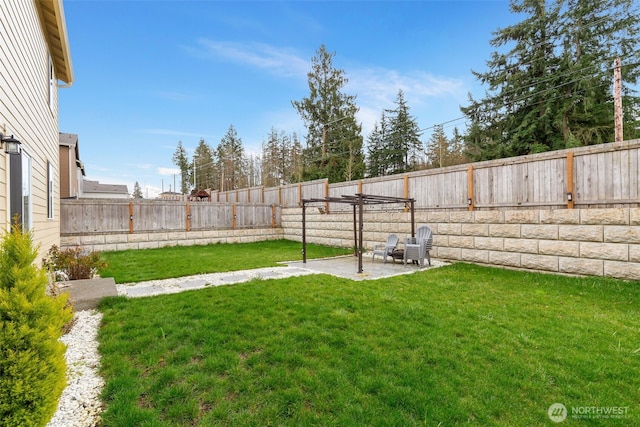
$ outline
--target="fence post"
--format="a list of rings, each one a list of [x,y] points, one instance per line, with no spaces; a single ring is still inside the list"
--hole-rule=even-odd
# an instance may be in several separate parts
[[[327,198],[329,197],[329,187],[328,178],[324,183],[324,197]],[[328,200],[326,203],[325,201],[325,211],[328,215],[330,213],[329,210],[330,208]]]
[[[566,195],[567,199],[567,209],[574,209],[574,180],[573,176],[574,162],[574,157],[573,152],[567,152],[567,191]]]
[[[188,203],[186,203],[186,230],[187,232],[191,231],[191,217],[190,204]]]
[[[129,233],[132,234],[134,233],[133,211],[133,204],[131,201],[129,204]]]
[[[237,221],[236,216],[237,212],[236,203],[233,203],[232,208],[232,229],[235,230],[236,230],[237,226]]]
[[[264,186],[261,186],[260,201],[261,204],[264,204],[265,201],[264,196]]]
[[[469,166],[468,169],[468,201],[467,199],[468,206],[468,210],[473,212],[474,208],[474,189],[473,170],[473,166]]]
[[[404,198],[407,199],[409,198],[409,177],[406,173],[404,176]],[[404,212],[408,212],[409,209],[405,202]]]
[[[298,183],[298,207],[301,207],[302,205],[302,198],[303,200],[302,191],[302,183]]]
[[[271,208],[272,224],[272,228],[276,228],[276,205],[272,203]]]
[[[248,188],[247,191],[247,198],[248,203],[251,203],[251,188]]]
[[[282,190],[281,186],[278,186],[278,194],[277,192],[278,200],[278,204],[282,206],[282,195],[281,197]]]

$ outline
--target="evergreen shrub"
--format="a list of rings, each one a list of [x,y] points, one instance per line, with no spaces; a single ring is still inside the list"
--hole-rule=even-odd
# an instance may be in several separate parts
[[[65,345],[59,341],[63,326],[72,319],[72,310],[66,306],[67,294],[52,296],[47,295],[48,278],[45,270],[34,265],[38,250],[33,245],[31,233],[21,231],[20,226],[14,225],[10,233],[5,234],[0,243],[0,426],[45,426],[55,412],[61,394],[66,384],[66,365],[64,357]]]

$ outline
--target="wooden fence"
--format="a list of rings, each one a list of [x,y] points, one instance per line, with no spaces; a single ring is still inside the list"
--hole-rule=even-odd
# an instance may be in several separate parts
[[[187,202],[160,200],[140,200],[81,199],[77,200],[61,200],[61,235],[127,233],[132,233],[213,230],[220,229],[275,228],[281,225],[281,207],[274,205],[243,203]]]
[[[415,198],[417,209],[444,210],[468,210],[595,207],[640,207],[640,139],[617,143],[611,143],[482,162],[333,184],[320,180],[271,188],[255,187],[251,189],[215,192],[214,201],[243,201],[255,203],[274,204],[285,208],[300,206],[302,199],[312,198],[335,197],[359,193],[407,198]],[[346,210],[348,206],[330,203],[327,208],[333,210]]]
[[[156,200],[135,201],[82,199],[78,200],[63,200],[61,206],[61,235],[105,233],[255,228],[280,226],[281,209],[301,206],[302,199],[332,197],[359,193],[415,199],[415,209],[430,210],[472,210],[613,207],[640,207],[640,139],[618,143],[613,143],[415,172],[404,174],[331,184],[325,179],[270,188],[259,187],[212,193],[212,202],[183,202]],[[350,210],[349,205],[326,203],[326,212]],[[377,209],[394,209],[385,204]]]

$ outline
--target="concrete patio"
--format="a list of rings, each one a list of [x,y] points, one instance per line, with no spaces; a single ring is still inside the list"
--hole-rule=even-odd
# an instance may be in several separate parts
[[[308,260],[305,264],[301,261],[282,262],[283,266],[246,270],[205,274],[169,279],[148,281],[136,283],[115,284],[113,278],[102,278],[64,282],[60,289],[69,292],[69,297],[76,311],[80,311],[97,307],[98,302],[104,297],[121,295],[129,297],[141,297],[175,293],[214,286],[227,285],[246,282],[256,278],[267,279],[278,279],[297,276],[316,274],[326,274],[357,281],[378,279],[400,275],[413,273],[420,270],[428,270],[448,264],[441,261],[432,259],[432,265],[421,268],[417,265],[409,264],[405,265],[400,261],[388,260],[387,264],[378,258],[372,263],[371,254],[363,254],[363,272],[358,274],[358,259],[354,255]]]

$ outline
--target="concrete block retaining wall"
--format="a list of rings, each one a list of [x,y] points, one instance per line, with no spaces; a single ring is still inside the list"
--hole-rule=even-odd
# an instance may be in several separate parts
[[[415,212],[416,227],[423,224],[429,225],[434,233],[432,256],[442,259],[572,274],[603,276],[634,280],[640,280],[640,208],[611,208],[603,209],[487,211]],[[307,242],[350,247],[354,246],[353,213],[334,213],[327,215],[313,209],[306,209]],[[400,212],[377,212],[364,214],[364,245],[369,251],[375,244],[385,242],[388,234],[394,233],[399,236],[401,242],[410,235],[410,213]],[[301,220],[302,209],[284,209],[282,215],[282,224],[285,239],[302,241]]]
[[[66,236],[61,236],[61,247],[65,248],[79,246],[90,251],[108,251],[155,248],[170,246],[179,246],[202,245],[217,243],[243,243],[270,240],[275,240],[284,238],[283,228],[266,228],[261,229],[218,230],[173,232],[139,233],[131,234],[124,233],[120,234],[101,234]]]
[[[434,233],[432,256],[440,259],[572,274],[603,276],[640,281],[640,208],[609,208],[604,209],[485,211],[415,211],[416,227],[423,224],[429,225]],[[66,236],[61,237],[61,247],[81,246],[89,250],[102,251],[152,248],[166,246],[263,241],[283,238],[302,242],[302,208],[287,208],[282,211],[281,228],[171,232]],[[307,242],[345,247],[354,247],[353,216],[352,212],[324,214],[319,210],[308,208],[306,214]],[[410,213],[398,211],[376,211],[364,213],[364,247],[370,251],[375,244],[385,242],[389,233],[396,233],[402,241],[411,234]]]

